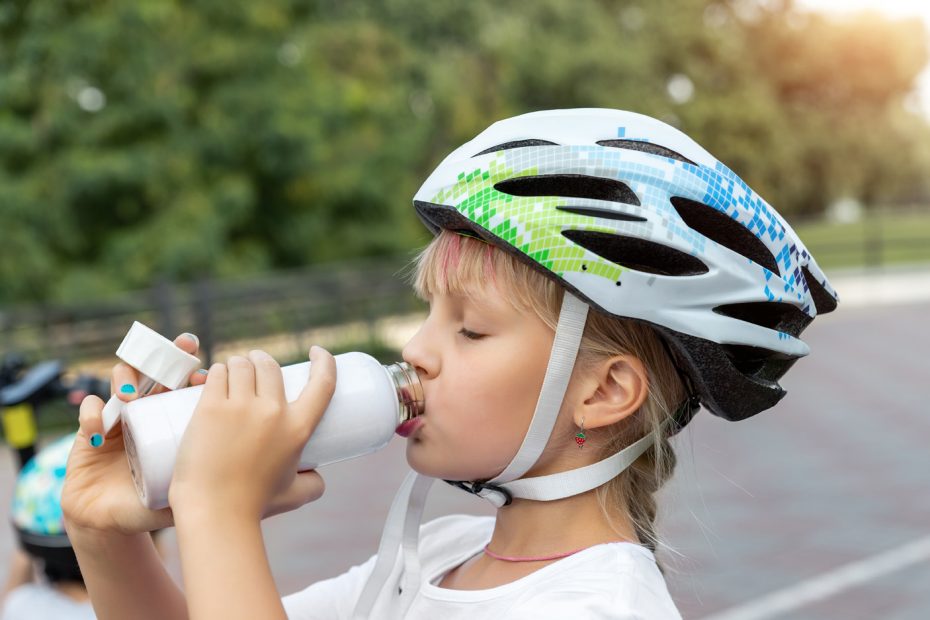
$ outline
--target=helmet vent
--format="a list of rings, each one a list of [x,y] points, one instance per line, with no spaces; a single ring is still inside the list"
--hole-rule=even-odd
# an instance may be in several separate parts
[[[648,220],[644,217],[606,209],[590,207],[566,206],[557,206],[556,209],[567,212],[585,216],[596,217],[624,221],[643,222]]]
[[[811,273],[805,265],[802,269],[803,275],[807,283],[809,291],[813,300],[818,313],[829,313],[836,309],[837,305],[837,301]]]
[[[750,376],[758,380],[777,382],[795,362],[797,358],[763,348],[747,345],[722,344],[721,347],[728,358],[735,368],[743,374]]]
[[[719,210],[696,201],[680,197],[671,197],[671,204],[689,227],[708,238],[770,270],[776,274],[780,273],[775,258],[762,241],[754,234],[738,222]]]
[[[475,157],[499,151],[530,146],[557,146],[557,144],[549,141],[538,139],[527,139],[525,140],[511,141],[491,147],[472,156]]]
[[[790,304],[781,302],[751,302],[721,305],[713,309],[716,313],[767,328],[784,332],[797,338],[805,327],[811,322],[812,318],[798,308]]]
[[[593,199],[624,203],[639,206],[641,202],[629,186],[619,180],[585,175],[562,174],[558,175],[523,176],[499,181],[494,187],[501,192],[517,196],[555,196]]]
[[[670,276],[687,276],[705,274],[709,270],[704,263],[693,256],[661,244],[633,237],[610,233],[575,230],[564,230],[561,234],[568,239],[603,258],[626,268],[652,274]]]
[[[628,140],[613,139],[598,141],[597,144],[602,146],[632,150],[653,154],[695,165],[695,162],[672,150],[662,146],[648,142],[636,140]]]

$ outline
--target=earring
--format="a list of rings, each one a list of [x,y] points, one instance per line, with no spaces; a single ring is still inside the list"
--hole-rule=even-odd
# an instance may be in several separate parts
[[[575,434],[574,439],[579,448],[583,448],[586,441],[586,437],[583,424],[585,419],[582,417],[580,425],[580,430]]]

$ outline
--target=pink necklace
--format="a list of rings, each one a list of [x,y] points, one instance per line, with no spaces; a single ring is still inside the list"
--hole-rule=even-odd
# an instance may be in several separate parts
[[[563,553],[546,556],[524,557],[519,557],[501,556],[489,550],[488,545],[484,546],[484,552],[489,556],[498,560],[510,562],[536,562],[554,560],[564,558],[572,555],[591,547],[585,547]]]

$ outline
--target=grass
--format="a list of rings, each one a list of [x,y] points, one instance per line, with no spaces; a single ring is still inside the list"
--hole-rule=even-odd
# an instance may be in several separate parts
[[[930,210],[925,211],[902,214],[869,214],[856,223],[838,224],[826,222],[810,222],[793,225],[797,233],[822,268],[829,269],[914,263],[930,263]]]

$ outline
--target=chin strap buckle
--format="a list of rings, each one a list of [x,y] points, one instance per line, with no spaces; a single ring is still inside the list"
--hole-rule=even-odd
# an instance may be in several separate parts
[[[446,483],[472,494],[486,499],[497,507],[506,506],[512,504],[513,496],[505,487],[486,482],[472,482],[444,480]]]

